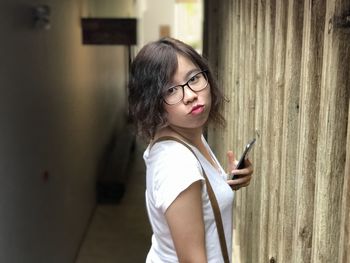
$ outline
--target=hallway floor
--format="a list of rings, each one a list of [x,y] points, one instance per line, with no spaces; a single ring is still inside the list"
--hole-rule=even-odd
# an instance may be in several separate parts
[[[110,205],[98,205],[93,216],[92,221],[85,238],[78,256],[76,263],[133,263],[144,262],[151,242],[151,231],[145,207],[144,195],[145,187],[145,171],[142,156],[144,149],[143,144],[137,143],[136,148],[129,166],[129,176],[124,196],[118,204]]]

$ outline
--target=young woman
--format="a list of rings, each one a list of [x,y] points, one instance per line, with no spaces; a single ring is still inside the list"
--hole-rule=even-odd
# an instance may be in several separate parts
[[[171,38],[166,38],[148,44],[144,46],[133,61],[129,85],[129,102],[130,112],[135,121],[139,133],[151,142],[143,155],[147,169],[146,180],[146,201],[148,214],[153,231],[152,245],[145,262],[154,263],[194,262],[198,263],[205,262],[224,262],[219,240],[219,235],[202,168],[207,176],[220,208],[222,223],[229,256],[231,261],[232,247],[232,218],[233,191],[248,185],[253,171],[251,163],[247,160],[244,169],[236,170],[234,157],[232,152],[228,152],[229,164],[229,174],[238,174],[240,179],[228,180],[227,175],[212,152],[203,135],[203,130],[209,121],[220,124],[224,124],[224,120],[219,110],[224,100],[223,96],[213,79],[212,74],[206,62],[193,48],[182,42]],[[158,140],[169,136],[180,140],[192,149],[194,154],[182,144],[173,140]]]

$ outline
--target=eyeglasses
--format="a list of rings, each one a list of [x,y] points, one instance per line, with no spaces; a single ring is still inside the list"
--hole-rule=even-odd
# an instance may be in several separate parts
[[[204,89],[208,86],[208,80],[207,76],[205,72],[207,70],[204,70],[199,72],[194,75],[184,84],[180,85],[176,85],[166,89],[163,95],[163,98],[165,102],[169,105],[173,105],[179,103],[184,97],[184,87],[186,86],[193,91],[196,92],[202,91]]]

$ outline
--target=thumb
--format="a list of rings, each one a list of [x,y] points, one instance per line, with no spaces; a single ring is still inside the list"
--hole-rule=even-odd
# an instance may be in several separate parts
[[[228,151],[227,153],[228,163],[228,173],[232,173],[230,172],[235,169],[235,157],[233,152],[232,151]]]

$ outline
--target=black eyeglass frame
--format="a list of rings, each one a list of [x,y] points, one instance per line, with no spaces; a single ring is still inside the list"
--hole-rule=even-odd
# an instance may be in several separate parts
[[[209,81],[208,77],[206,73],[208,70],[205,69],[198,72],[189,78],[189,80],[184,84],[180,84],[171,86],[165,90],[168,90],[175,87],[180,87],[182,88],[182,92],[183,96],[182,97],[178,102],[171,104],[169,104],[165,99],[163,95],[162,97],[163,101],[168,105],[175,105],[182,101],[185,95],[185,92],[184,87],[187,86],[191,91],[195,92],[199,92],[203,90],[208,86],[209,82]],[[207,82],[205,86],[201,89],[196,91],[197,90],[193,90],[189,84],[189,83],[193,77],[197,76],[199,74],[203,74],[203,75]]]

